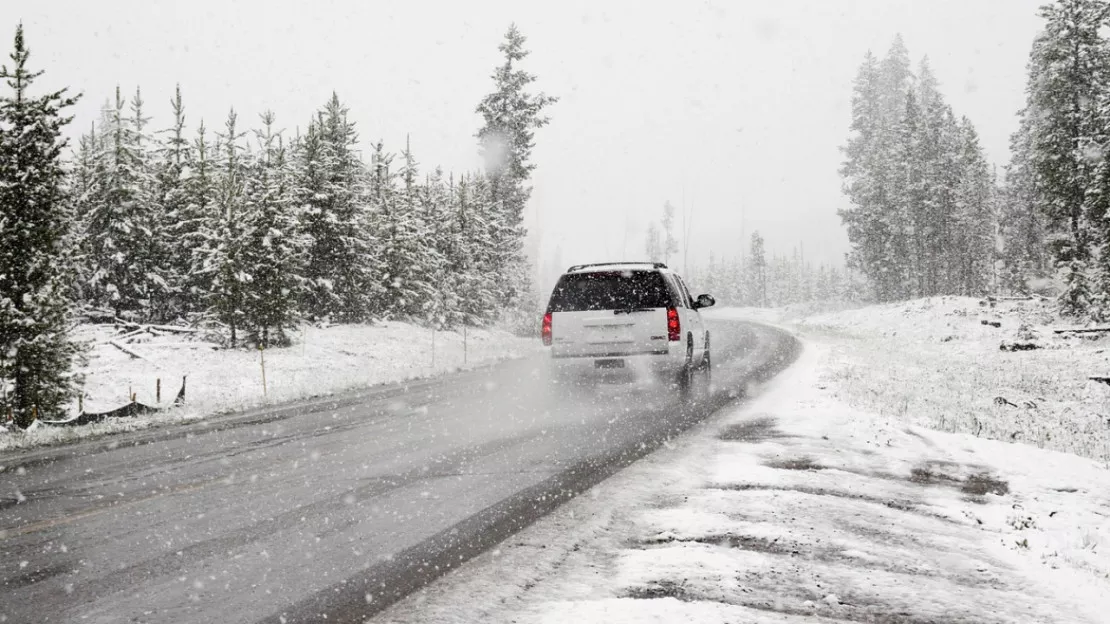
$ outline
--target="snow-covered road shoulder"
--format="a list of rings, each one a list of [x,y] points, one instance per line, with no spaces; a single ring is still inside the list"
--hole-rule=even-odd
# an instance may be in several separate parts
[[[609,622],[803,622],[817,615],[837,621],[896,622],[1101,622],[1110,605],[1110,472],[1094,461],[1060,453],[919,428],[850,408],[836,400],[823,380],[831,356],[826,348],[810,343],[800,360],[752,401],[711,422],[629,468],[493,550],[380,615],[380,621]]]
[[[403,322],[381,322],[370,325],[305,326],[293,334],[294,345],[260,352],[246,349],[212,349],[210,343],[174,335],[144,335],[141,340],[124,345],[134,356],[113,345],[119,334],[110,326],[81,326],[77,336],[91,346],[87,364],[82,371],[86,379],[84,409],[95,413],[126,405],[132,395],[138,402],[154,406],[169,406],[187,376],[186,406],[151,415],[118,419],[77,427],[34,426],[32,430],[0,432],[0,452],[66,442],[108,434],[204,418],[208,416],[391,383],[429,377],[527,355],[541,348],[538,340],[515,337],[506,331],[471,328],[467,331],[436,331]]]

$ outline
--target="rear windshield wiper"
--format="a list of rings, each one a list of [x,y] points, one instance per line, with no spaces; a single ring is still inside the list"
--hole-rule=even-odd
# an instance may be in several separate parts
[[[641,308],[636,308],[618,309],[614,310],[614,315],[624,314],[628,314],[636,312],[650,312],[654,310],[654,308],[639,307]]]

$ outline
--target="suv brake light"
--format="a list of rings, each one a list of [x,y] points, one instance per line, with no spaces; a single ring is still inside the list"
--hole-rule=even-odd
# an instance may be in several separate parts
[[[545,346],[550,346],[552,342],[552,312],[547,312],[543,318],[541,333],[542,341]]]
[[[679,315],[676,308],[671,307],[667,309],[667,323],[668,337],[669,341],[681,341],[681,328]]]

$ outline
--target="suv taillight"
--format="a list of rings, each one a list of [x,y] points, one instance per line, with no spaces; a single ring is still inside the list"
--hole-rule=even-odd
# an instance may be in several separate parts
[[[677,309],[672,307],[673,308],[667,308],[667,323],[668,337],[669,341],[681,341],[681,328],[679,315]]]
[[[552,342],[552,313],[550,311],[544,315],[542,324],[541,335],[544,346],[550,346]]]

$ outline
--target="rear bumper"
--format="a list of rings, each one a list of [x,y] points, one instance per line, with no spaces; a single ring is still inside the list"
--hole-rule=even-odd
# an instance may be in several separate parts
[[[685,351],[671,348],[666,351],[631,354],[609,353],[586,356],[562,356],[553,351],[550,362],[555,378],[580,379],[588,378],[606,381],[620,382],[649,381],[656,379],[665,378],[677,373],[685,363]]]

